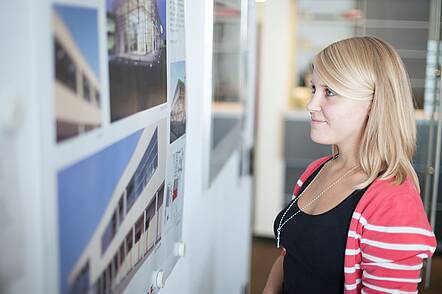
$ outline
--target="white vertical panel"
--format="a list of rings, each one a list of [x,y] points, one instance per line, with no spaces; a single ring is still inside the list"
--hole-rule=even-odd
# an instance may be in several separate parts
[[[257,141],[255,164],[256,177],[255,190],[255,203],[254,234],[262,236],[273,236],[273,221],[283,204],[283,192],[284,164],[282,152],[283,148],[283,114],[287,107],[292,83],[291,78],[293,74],[292,58],[294,54],[292,45],[295,29],[292,22],[295,16],[294,1],[290,0],[280,0],[276,1],[268,1],[258,5],[258,9],[262,9],[261,22],[261,46],[258,109],[258,118]]]
[[[2,109],[0,124],[0,252],[0,293],[45,293],[46,282],[45,277],[44,256],[45,250],[44,246],[43,231],[41,170],[42,166],[39,124],[39,98],[36,94],[37,80],[32,76],[35,72],[35,61],[37,54],[32,28],[35,18],[31,6],[33,1],[20,1],[7,2],[2,1],[0,5],[0,38],[2,42],[0,49],[0,109]]]

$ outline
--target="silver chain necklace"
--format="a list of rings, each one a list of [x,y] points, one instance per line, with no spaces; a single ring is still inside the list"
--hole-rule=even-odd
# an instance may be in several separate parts
[[[284,218],[287,213],[291,208],[304,193],[309,187],[319,176],[324,168],[329,162],[327,162],[320,170],[319,172],[313,179],[300,195],[296,197],[285,211],[281,217],[277,231],[277,248],[281,247],[280,246],[280,241],[281,231],[282,227],[296,215],[301,211],[301,207],[292,215],[286,220],[282,223],[282,222]],[[337,184],[338,183],[346,176],[356,168],[359,166],[357,165],[353,167],[337,180],[321,192],[312,200],[303,207],[304,208],[308,207],[310,205],[319,198],[327,191]],[[330,160],[334,161],[337,157]]]

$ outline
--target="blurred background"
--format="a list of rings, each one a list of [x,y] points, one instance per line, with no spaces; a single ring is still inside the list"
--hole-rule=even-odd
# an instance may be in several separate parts
[[[440,96],[440,20],[441,7],[439,1],[408,0],[404,1],[392,0],[345,0],[329,1],[313,0],[279,1],[265,0],[256,2],[256,79],[255,140],[253,163],[253,215],[252,270],[251,288],[253,293],[262,293],[269,270],[279,252],[274,248],[273,223],[275,215],[290,201],[295,182],[307,165],[315,159],[330,153],[330,146],[316,144],[310,140],[309,115],[305,108],[311,97],[309,83],[311,79],[311,65],[313,56],[326,46],[334,41],[354,36],[365,35],[380,37],[393,45],[402,58],[410,77],[415,103],[415,111],[418,128],[417,153],[412,161],[419,177],[426,210],[439,240],[442,233],[442,200],[438,200],[442,187],[439,183],[440,165],[440,138],[441,130],[438,126],[438,108]],[[442,267],[440,253],[442,245],[439,241],[436,255],[424,268],[420,288],[422,293],[442,293]]]

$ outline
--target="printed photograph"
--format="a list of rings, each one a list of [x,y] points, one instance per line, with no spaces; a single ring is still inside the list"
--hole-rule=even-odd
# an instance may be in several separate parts
[[[57,4],[53,6],[52,12],[54,65],[54,102],[56,130],[56,141],[60,142],[101,126],[101,120],[102,114],[100,98],[101,90],[99,68],[99,56],[97,10]]]
[[[106,0],[107,16],[107,35],[111,121],[115,121],[167,102],[166,25],[166,0]]]
[[[165,208],[165,223],[177,224],[181,221],[182,217],[182,204],[184,177],[184,149],[183,147],[172,154],[172,169],[168,171],[171,172],[171,177],[167,185],[167,190]]]
[[[170,143],[172,143],[183,135],[185,134],[186,127],[185,90],[185,63],[184,61],[178,62],[170,64],[170,82],[171,86],[170,93],[173,93],[172,100],[170,118]]]
[[[58,190],[59,240],[60,252],[60,293],[122,293],[141,266],[150,266],[148,261],[155,248],[160,246],[164,210],[163,205],[165,186],[166,136],[166,119],[134,133],[93,155],[58,172],[57,178]]]

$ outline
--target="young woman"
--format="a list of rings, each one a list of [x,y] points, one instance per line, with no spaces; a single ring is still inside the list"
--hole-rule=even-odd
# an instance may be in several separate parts
[[[332,155],[321,158],[311,163],[296,184],[292,202],[277,215],[274,225],[276,242],[282,249],[270,272],[264,293],[322,294],[363,293],[417,293],[417,284],[421,281],[420,274],[424,259],[432,256],[436,247],[436,240],[423,206],[418,179],[411,162],[416,146],[416,128],[412,95],[408,76],[398,53],[385,41],[372,37],[355,37],[331,44],[315,56],[311,84],[313,96],[307,107],[311,115],[311,138],[315,143],[332,145]]]

